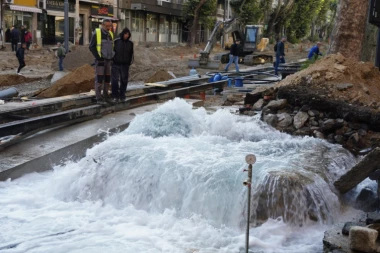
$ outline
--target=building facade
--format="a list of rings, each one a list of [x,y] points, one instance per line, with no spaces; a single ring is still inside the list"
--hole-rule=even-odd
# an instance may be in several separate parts
[[[187,42],[189,30],[187,23],[182,20],[182,13],[184,0],[68,0],[69,6],[69,41],[76,44],[85,45],[89,44],[94,29],[100,27],[102,21],[106,18],[112,20],[115,32],[119,33],[124,27],[128,27],[132,33],[132,40],[137,42],[158,43],[166,44]],[[36,42],[46,45],[51,45],[64,41],[64,0],[0,0],[3,1],[1,12],[2,27],[5,31],[9,30],[12,26],[18,26],[25,25],[32,33],[34,38],[39,37],[42,41],[33,40]],[[196,42],[202,42],[207,41],[208,31],[203,31],[200,26]],[[224,14],[222,3],[219,1],[216,15],[218,19],[222,19],[222,14]],[[9,38],[6,38],[6,42],[10,42]]]
[[[132,31],[133,41],[164,43],[177,43],[181,42],[181,36],[180,32],[182,24],[180,20],[182,13],[182,0],[173,0],[169,1],[159,0],[119,0],[120,22],[120,28],[128,27]]]

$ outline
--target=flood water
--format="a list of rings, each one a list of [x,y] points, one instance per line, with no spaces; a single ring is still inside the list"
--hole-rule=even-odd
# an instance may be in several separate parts
[[[232,115],[228,110],[219,110],[211,114],[202,108],[195,110],[183,100],[175,99],[164,104],[152,112],[137,116],[128,129],[107,139],[89,150],[83,159],[57,167],[48,172],[28,174],[14,181],[0,182],[0,252],[65,253],[121,252],[126,253],[185,253],[244,252],[247,190],[241,183],[248,177],[243,171],[247,166],[244,159],[247,154],[256,154],[257,160],[253,167],[252,204],[252,227],[250,231],[250,252],[275,253],[305,253],[322,252],[323,232],[341,217],[341,205],[338,198],[331,190],[334,179],[356,163],[355,158],[339,146],[330,144],[322,140],[306,137],[293,137],[275,130],[260,121],[258,117],[247,117]]]

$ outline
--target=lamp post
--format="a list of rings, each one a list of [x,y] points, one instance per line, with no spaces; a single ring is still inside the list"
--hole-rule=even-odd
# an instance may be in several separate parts
[[[68,0],[65,0],[64,3],[64,46],[67,54],[69,51],[69,15],[68,17],[69,9],[69,5]]]

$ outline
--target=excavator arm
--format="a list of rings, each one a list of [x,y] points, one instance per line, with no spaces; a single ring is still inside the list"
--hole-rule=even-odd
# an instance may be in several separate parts
[[[218,68],[221,61],[211,61],[209,58],[210,53],[216,44],[221,39],[222,35],[231,33],[234,35],[234,39],[238,38],[244,42],[244,29],[238,18],[234,18],[229,20],[217,22],[213,30],[203,51],[200,53],[201,55],[199,59],[193,59],[189,60],[189,67],[193,67],[206,66],[212,68]]]
[[[222,35],[232,33],[241,40],[244,40],[244,32],[243,34],[244,29],[241,24],[239,20],[237,18],[225,21],[219,21],[215,26],[209,38],[205,48],[203,51],[205,53],[210,53],[217,42],[221,39]]]

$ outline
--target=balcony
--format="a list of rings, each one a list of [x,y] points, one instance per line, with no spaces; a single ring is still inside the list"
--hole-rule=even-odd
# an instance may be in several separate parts
[[[163,0],[131,0],[131,5],[130,9],[135,10],[142,10],[144,11],[157,13],[169,15],[181,16],[182,8],[182,4],[183,0],[174,0],[171,2]]]

